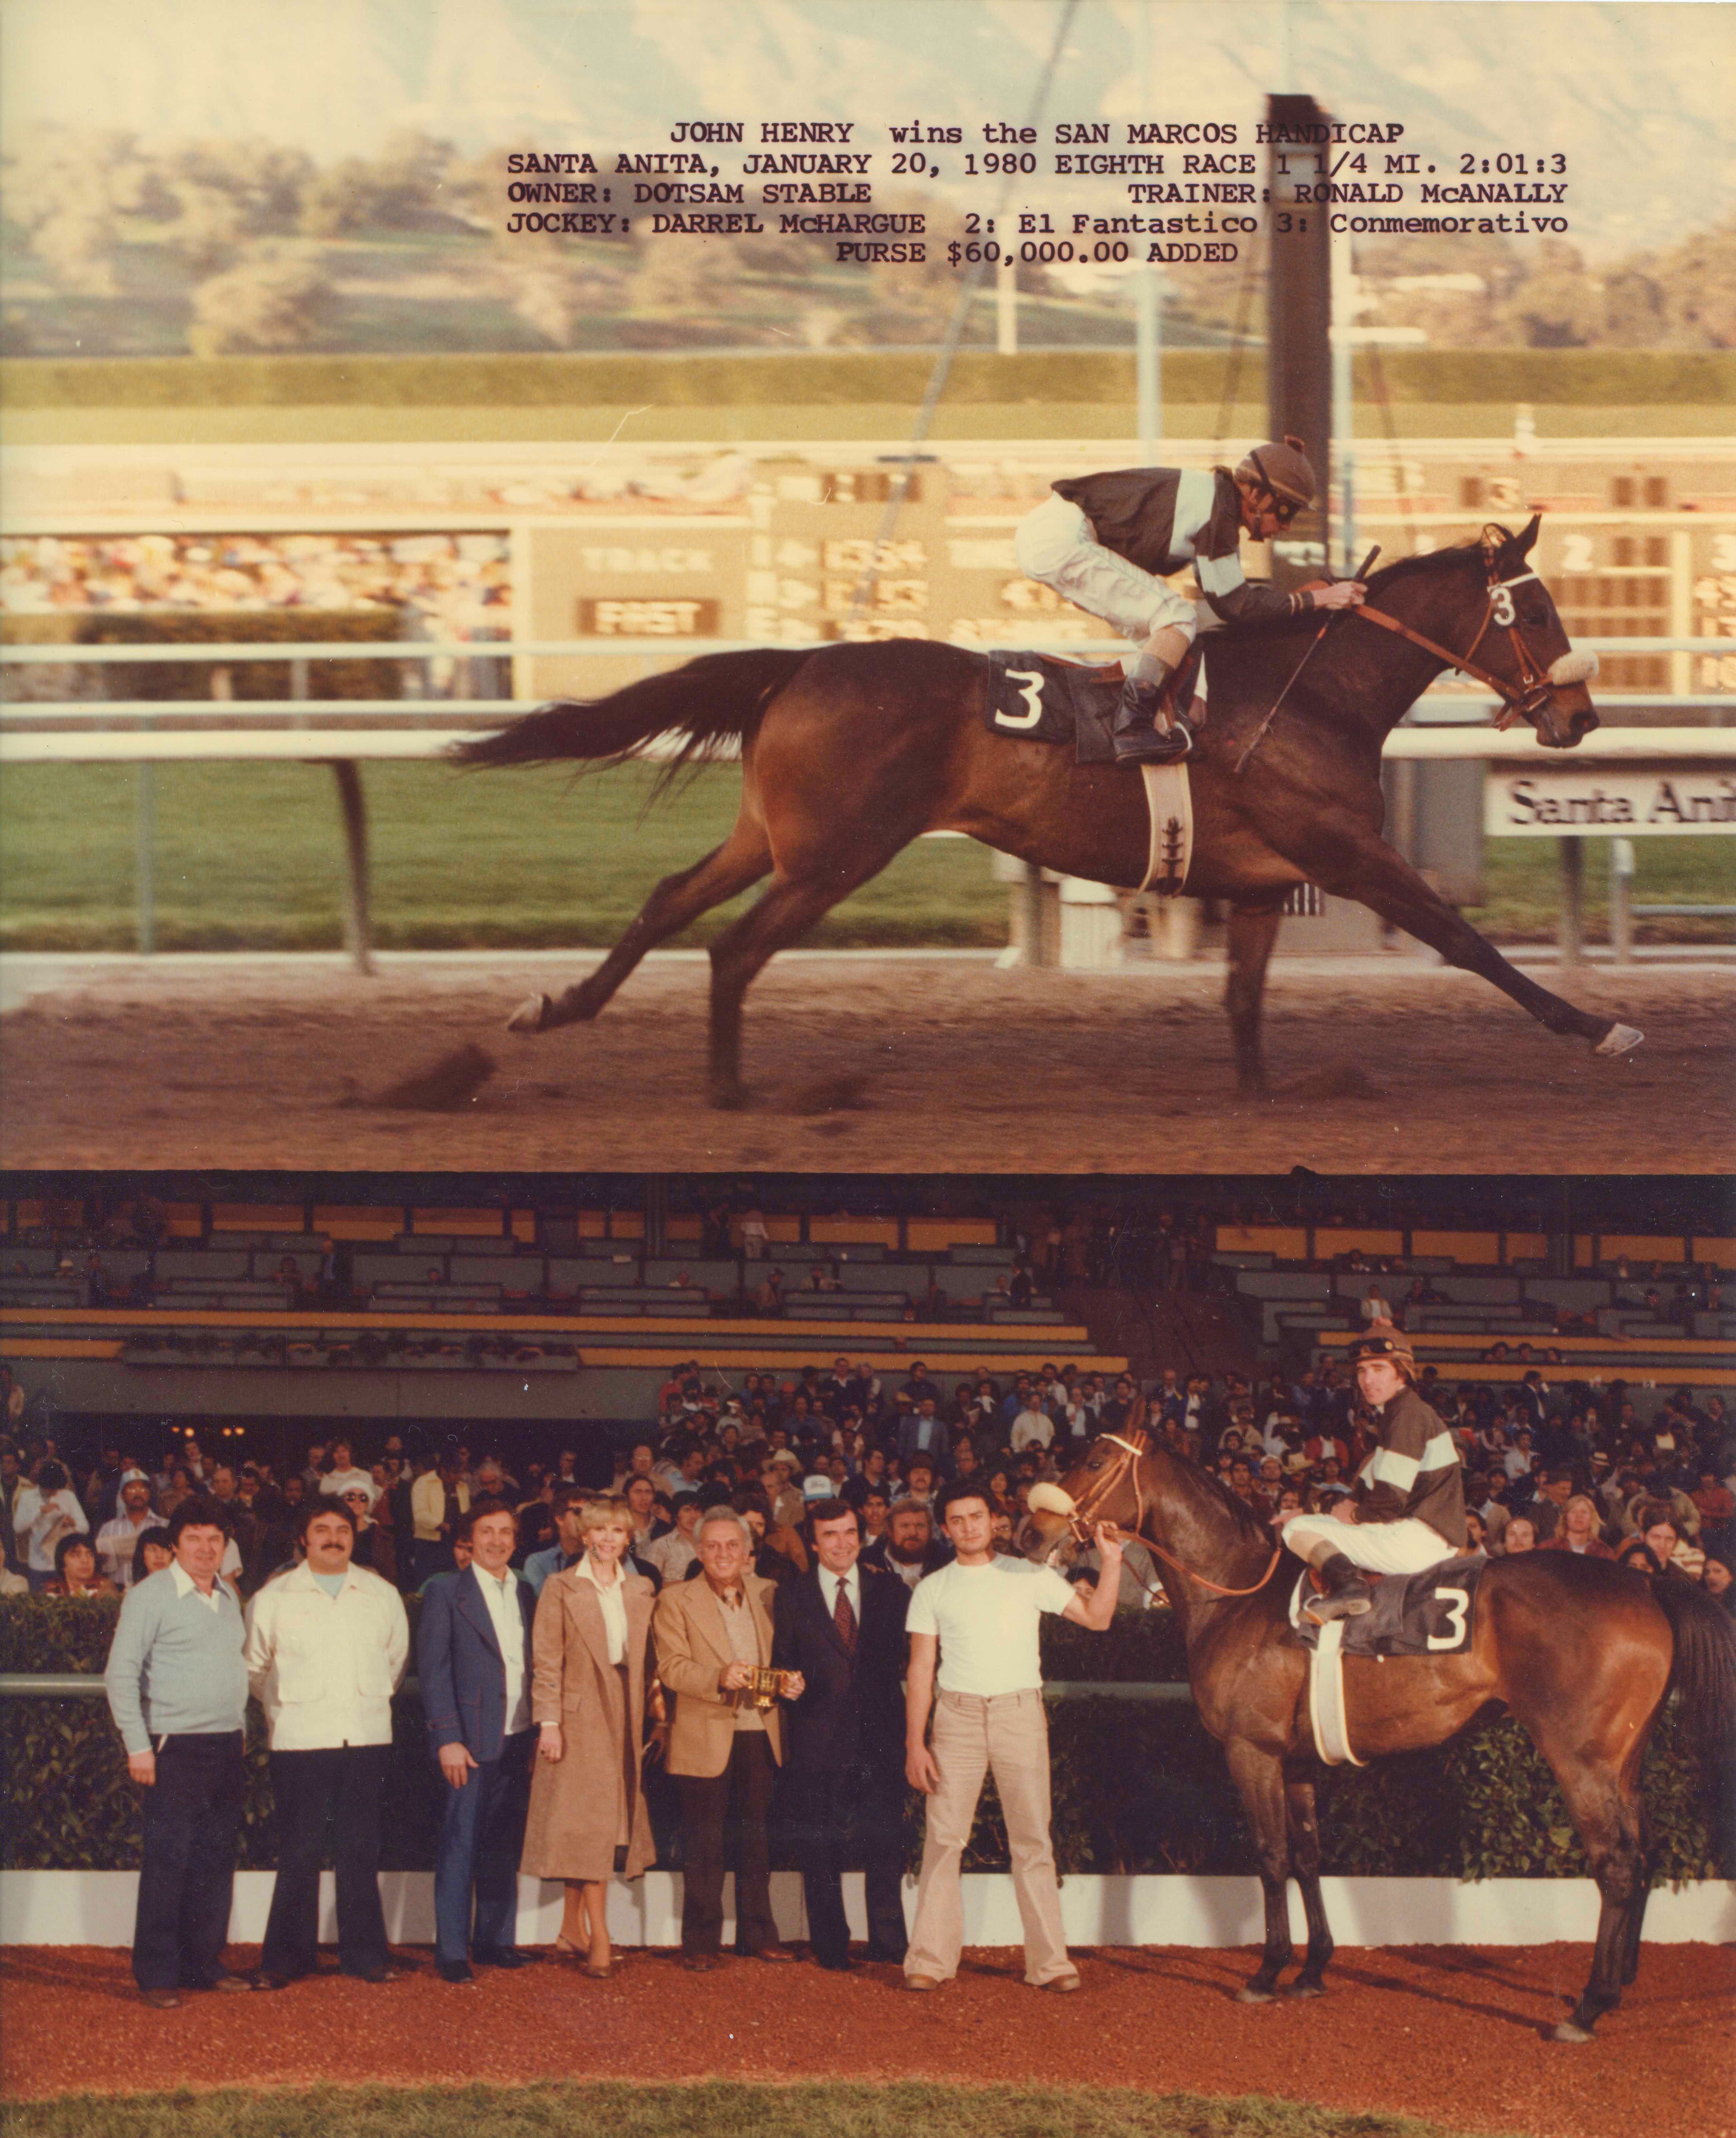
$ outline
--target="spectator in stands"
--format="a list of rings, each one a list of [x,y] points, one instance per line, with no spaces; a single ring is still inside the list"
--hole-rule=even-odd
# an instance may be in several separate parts
[[[365,1484],[348,1486],[338,1497],[340,1504],[349,1511],[354,1527],[354,1564],[396,1585],[397,1569],[391,1533],[375,1520],[373,1511],[376,1502],[374,1489],[371,1481]]]
[[[1465,1515],[1467,1537],[1465,1556],[1487,1555],[1488,1545],[1486,1528],[1480,1513],[1475,1509],[1468,1506]]]
[[[152,1507],[152,1492],[149,1481],[142,1475],[128,1478],[119,1487],[120,1511],[98,1531],[95,1547],[105,1572],[119,1589],[131,1585],[133,1562],[139,1535],[147,1528],[158,1525],[158,1518]]]
[[[1529,1516],[1514,1513],[1507,1521],[1499,1549],[1501,1556],[1507,1557],[1522,1555],[1537,1548],[1534,1525]]]
[[[382,1805],[393,1737],[392,1696],[402,1678],[410,1648],[405,1605],[392,1584],[354,1562],[358,1530],[350,1494],[335,1502],[323,1495],[304,1505],[298,1525],[301,1563],[261,1590],[248,1608],[244,1656],[250,1684],[266,1716],[278,1836],[277,1876],[254,1988],[274,1991],[317,1970],[319,1867],[329,1850],[335,1865],[339,1962],[344,1973],[376,1985],[398,1979],[388,1945],[378,1884]]]
[[[373,1485],[370,1472],[355,1463],[350,1442],[341,1438],[332,1442],[329,1450],[329,1467],[320,1476],[315,1490],[329,1496],[340,1497],[352,1487],[366,1487],[371,1506]]]
[[[21,1486],[13,1506],[13,1525],[26,1573],[34,1590],[45,1589],[56,1572],[55,1550],[62,1537],[70,1533],[89,1535],[90,1523],[71,1486],[67,1471],[56,1460],[44,1460],[38,1467],[34,1481]]]
[[[1729,1614],[1736,1617],[1736,1574],[1733,1574],[1731,1558],[1709,1551],[1706,1555],[1702,1579],[1706,1592]]]
[[[1539,1548],[1568,1551],[1590,1557],[1614,1560],[1614,1552],[1601,1536],[1601,1521],[1595,1502],[1589,1496],[1576,1493],[1566,1500],[1554,1532]]]
[[[1720,1481],[1714,1468],[1703,1462],[1698,1468],[1698,1485],[1690,1496],[1701,1520],[1702,1533],[1725,1526],[1736,1515],[1736,1498],[1727,1486]]]
[[[1050,1833],[1050,1765],[1037,1644],[1041,1616],[1053,1613],[1100,1632],[1109,1624],[1119,1584],[1121,1545],[1114,1530],[1100,1524],[1094,1536],[1103,1567],[1089,1603],[1055,1569],[995,1554],[992,1540],[992,1511],[979,1491],[954,1485],[944,1503],[944,1521],[957,1560],[919,1586],[909,1604],[906,1709],[906,1779],[926,1797],[923,1862],[915,1917],[905,1961],[906,1988],[933,1992],[956,1974],[963,1933],[958,1868],[973,1823],[986,1770],[993,1772],[1008,1834],[1014,1881],[1025,1931],[1026,1982],[1040,1989],[1077,1989],[1080,1979],[1066,1952]]]
[[[865,1548],[876,1544],[885,1532],[890,1514],[890,1501],[884,1486],[871,1483],[857,1503]]]
[[[1047,1451],[1055,1438],[1054,1422],[1041,1405],[1036,1392],[1029,1389],[1026,1405],[1012,1419],[1007,1442],[1015,1455],[1031,1447]]]
[[[892,1504],[883,1538],[864,1552],[864,1562],[898,1575],[911,1590],[924,1575],[947,1563],[951,1553],[935,1537],[930,1509],[925,1501],[906,1498]]]
[[[1392,1323],[1393,1315],[1391,1302],[1386,1298],[1378,1281],[1370,1284],[1359,1303],[1359,1317],[1365,1325],[1378,1323]]]
[[[173,1562],[173,1554],[169,1543],[169,1531],[166,1525],[158,1523],[139,1532],[134,1545],[129,1589],[151,1574],[164,1569]]]
[[[1618,1563],[1631,1570],[1651,1575],[1659,1575],[1664,1572],[1664,1566],[1652,1552],[1642,1537],[1636,1535],[1626,1537],[1616,1548],[1616,1557]]]
[[[63,1598],[115,1597],[121,1592],[99,1569],[96,1551],[87,1535],[70,1532],[61,1538],[55,1550],[54,1572],[43,1593]]]
[[[517,1873],[528,1802],[533,1730],[530,1691],[533,1598],[510,1566],[517,1523],[510,1506],[479,1498],[461,1518],[456,1534],[471,1545],[473,1563],[453,1580],[432,1584],[425,1593],[416,1647],[424,1713],[446,1790],[436,1874],[436,1965],[442,1980],[457,1986],[474,1983],[471,1957],[486,1965],[515,1969],[532,1957],[515,1948]]]
[[[919,1394],[911,1391],[915,1407],[914,1413],[901,1421],[895,1452],[907,1467],[919,1456],[926,1457],[936,1467],[946,1457],[947,1434],[945,1425],[939,1413],[939,1403],[930,1384],[929,1392]]]
[[[133,1953],[134,1978],[144,2003],[158,2009],[178,2006],[182,1989],[245,1989],[246,1981],[221,1965],[232,1906],[236,1844],[244,1795],[243,1728],[248,1691],[241,1608],[217,1572],[229,1538],[224,1516],[214,1501],[184,1499],[168,1525],[172,1565],[134,1584],[123,1601],[105,1673],[109,1705],[125,1747],[129,1776],[144,1791],[143,1846]]]
[[[671,1503],[675,1526],[646,1548],[643,1556],[664,1583],[684,1579],[697,1558],[696,1532],[702,1505],[697,1490],[681,1490],[673,1495]]]
[[[641,1760],[663,1743],[661,1703],[652,1674],[649,1639],[655,1594],[651,1584],[626,1569],[632,1518],[618,1497],[598,1495],[578,1503],[581,1553],[571,1565],[552,1574],[542,1589],[534,1620],[533,1711],[539,1736],[520,1867],[524,1875],[563,1882],[566,1902],[556,1950],[581,1956],[587,1975],[607,1980],[614,1969],[606,1913],[609,1879],[617,1869],[631,1880],[642,1874],[656,1852],[642,1782]]]
[[[769,1240],[768,1227],[763,1211],[754,1203],[739,1221],[743,1253],[747,1259],[758,1261],[765,1259]]]
[[[777,1316],[783,1314],[784,1276],[781,1267],[773,1267],[753,1291],[753,1310],[761,1316]]]
[[[659,1598],[653,1623],[658,1676],[675,1700],[666,1765],[680,1783],[685,1853],[681,1949],[684,1965],[699,1972],[720,1965],[723,1878],[728,1841],[737,1843],[736,1914],[738,1953],[778,1962],[793,1957],[779,1942],[770,1904],[767,1818],[776,1771],[783,1759],[783,1721],[774,1701],[762,1710],[747,1693],[757,1669],[770,1667],[772,1653],[771,1586],[747,1570],[752,1545],[747,1525],[732,1509],[712,1508],[701,1519],[699,1532],[700,1578],[669,1585]],[[783,1697],[800,1698],[806,1683],[796,1675],[783,1680]]]

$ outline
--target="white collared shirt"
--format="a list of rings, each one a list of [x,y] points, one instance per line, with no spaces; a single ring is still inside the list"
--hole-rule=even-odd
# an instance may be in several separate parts
[[[183,1599],[193,1594],[215,1614],[221,1615],[222,1606],[219,1589],[222,1576],[216,1577],[208,1593],[200,1589],[197,1584],[185,1570],[178,1559],[173,1559],[169,1568],[178,1598]]]
[[[624,1594],[624,1575],[617,1564],[615,1579],[607,1586],[598,1581],[588,1553],[570,1569],[574,1577],[588,1582],[597,1594],[601,1606],[610,1664],[619,1667],[627,1659],[627,1626]]]
[[[518,1600],[519,1576],[510,1567],[504,1578],[493,1576],[473,1562],[472,1567],[493,1623],[505,1665],[505,1685],[506,1734],[514,1735],[530,1727],[531,1716],[523,1619]]]
[[[861,1623],[861,1581],[858,1569],[854,1564],[846,1574],[841,1576],[822,1567],[818,1569],[822,1598],[828,1616],[836,1618],[838,1591],[841,1586],[847,1594],[858,1630]]]

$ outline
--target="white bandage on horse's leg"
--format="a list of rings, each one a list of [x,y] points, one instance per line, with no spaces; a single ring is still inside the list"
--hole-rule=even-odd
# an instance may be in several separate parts
[[[1552,663],[1547,672],[1547,679],[1553,686],[1563,687],[1576,684],[1588,684],[1596,679],[1599,672],[1599,661],[1596,652],[1574,650],[1563,655]]]

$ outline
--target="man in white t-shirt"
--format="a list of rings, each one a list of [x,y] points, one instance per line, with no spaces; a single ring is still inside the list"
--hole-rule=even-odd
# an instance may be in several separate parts
[[[906,1620],[910,1650],[906,1677],[906,1776],[929,1799],[916,1915],[905,1963],[906,1988],[932,1991],[956,1974],[963,1937],[959,1870],[986,1771],[993,1771],[1007,1825],[1013,1879],[1025,1934],[1026,1984],[1061,1991],[1080,1989],[1080,1978],[1065,1950],[1051,1835],[1050,1764],[1039,1657],[1039,1621],[1050,1612],[1101,1632],[1111,1623],[1119,1588],[1123,1547],[1117,1530],[1103,1524],[1094,1532],[1102,1570],[1088,1599],[1054,1569],[994,1552],[992,1510],[981,1490],[958,1482],[942,1496],[943,1523],[957,1558],[917,1584]],[[933,1709],[933,1744],[925,1741]]]

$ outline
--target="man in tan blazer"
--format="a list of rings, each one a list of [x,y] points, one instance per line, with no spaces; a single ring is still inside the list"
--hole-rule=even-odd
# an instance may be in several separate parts
[[[771,1662],[773,1584],[751,1573],[752,1537],[740,1516],[722,1506],[702,1516],[695,1540],[701,1569],[693,1579],[668,1584],[658,1598],[653,1623],[659,1678],[675,1701],[666,1765],[680,1787],[685,1848],[682,1955],[685,1965],[699,1972],[719,1966],[725,1852],[733,1837],[736,1848],[736,1949],[739,1954],[779,1962],[794,1957],[778,1943],[770,1905],[767,1813],[783,1749],[783,1718],[775,1706],[762,1711],[744,1692],[752,1670]],[[806,1686],[798,1672],[785,1678],[784,1696],[798,1699]]]

